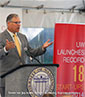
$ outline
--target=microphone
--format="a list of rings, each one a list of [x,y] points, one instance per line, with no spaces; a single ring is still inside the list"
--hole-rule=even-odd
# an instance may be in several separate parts
[[[38,63],[42,65],[42,63],[36,58],[34,57],[36,56],[34,56],[29,52],[28,51],[26,47],[25,46],[24,50],[27,55],[28,56],[29,56],[31,60],[33,59],[37,61]]]

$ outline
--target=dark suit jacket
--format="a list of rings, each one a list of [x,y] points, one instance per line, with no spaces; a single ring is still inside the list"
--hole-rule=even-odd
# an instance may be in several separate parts
[[[24,50],[24,48],[27,48],[30,53],[35,56],[38,56],[44,53],[46,51],[44,50],[43,52],[42,47],[36,48],[38,49],[33,49],[30,47],[26,37],[24,37],[26,36],[20,33],[18,33],[18,36],[21,42],[21,44],[22,54],[20,58],[17,51],[17,48],[16,47],[8,51],[8,53],[7,55],[4,51],[4,48],[6,44],[6,39],[10,40],[8,41],[13,41],[12,37],[10,35],[7,31],[6,29],[4,32],[0,34],[0,76],[5,73],[14,68],[15,68],[21,64],[25,64],[26,58],[27,56]]]

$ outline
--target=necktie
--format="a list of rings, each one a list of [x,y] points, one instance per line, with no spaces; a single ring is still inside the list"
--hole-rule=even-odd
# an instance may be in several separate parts
[[[19,53],[19,56],[21,56],[21,47],[18,39],[16,34],[14,34],[15,45],[16,45],[18,53]]]

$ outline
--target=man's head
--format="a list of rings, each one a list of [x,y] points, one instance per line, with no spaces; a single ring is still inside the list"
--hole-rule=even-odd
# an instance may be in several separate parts
[[[21,21],[20,20],[19,16],[16,14],[11,14],[7,17],[6,21],[8,30],[14,33],[17,32],[19,32],[20,26]]]

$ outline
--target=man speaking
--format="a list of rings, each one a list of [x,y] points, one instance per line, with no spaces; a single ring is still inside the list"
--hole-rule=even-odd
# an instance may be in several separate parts
[[[35,49],[33,49],[30,47],[28,42],[26,36],[20,33],[19,32],[20,28],[20,24],[21,22],[19,16],[16,14],[11,14],[7,17],[6,21],[7,25],[7,29],[3,32],[0,35],[0,76],[5,73],[20,65],[26,64],[26,58],[27,56],[25,51],[24,48],[26,48],[29,53],[35,57],[41,55],[45,53],[47,47],[51,45],[52,44],[54,43],[52,42],[50,42],[50,44],[48,39],[42,46]],[[5,97],[5,80],[2,78],[0,78],[0,92],[2,96],[3,97]]]

